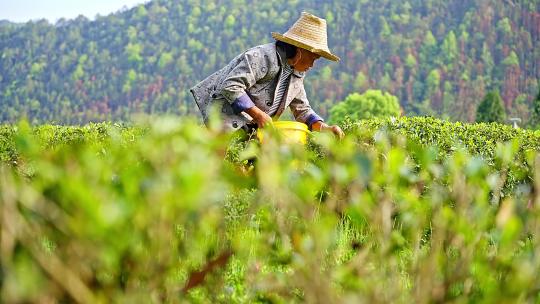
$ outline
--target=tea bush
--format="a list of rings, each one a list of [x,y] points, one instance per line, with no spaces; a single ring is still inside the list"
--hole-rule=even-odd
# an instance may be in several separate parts
[[[491,125],[455,125],[427,118],[365,121],[346,125],[348,136],[340,142],[327,134],[313,134],[311,149],[281,144],[278,137],[259,145],[253,142],[244,143],[192,123],[165,118],[135,128],[101,123],[78,128],[44,126],[32,128],[23,124],[1,128],[2,164],[0,168],[1,253],[2,272],[0,283],[2,302],[186,302],[267,303],[314,302],[334,303],[391,302],[531,302],[540,301],[540,281],[536,271],[540,266],[538,236],[540,232],[540,156],[538,152],[538,134]],[[517,174],[512,187],[507,187],[510,174]]]

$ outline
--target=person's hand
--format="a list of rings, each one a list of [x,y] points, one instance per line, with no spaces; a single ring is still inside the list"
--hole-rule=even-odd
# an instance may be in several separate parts
[[[345,135],[341,128],[337,125],[333,125],[331,126],[327,126],[327,129],[331,131],[334,135],[340,139],[343,139]]]
[[[320,121],[313,123],[312,128],[313,130],[323,132],[332,132],[337,138],[342,139],[343,139],[345,135],[341,128],[339,126],[335,125],[330,126],[321,121]]]
[[[271,117],[266,113],[261,111],[261,113],[255,118],[254,118],[259,128],[263,128],[268,125],[272,125],[273,121]]]
[[[266,113],[259,109],[259,108],[255,106],[251,108],[244,111],[249,115],[250,115],[257,124],[258,128],[263,128],[267,125],[272,123],[273,122],[271,117]]]

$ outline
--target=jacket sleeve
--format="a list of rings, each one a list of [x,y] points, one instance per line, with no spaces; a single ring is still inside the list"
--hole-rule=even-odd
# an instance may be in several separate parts
[[[265,77],[269,69],[268,69],[263,52],[258,48],[254,48],[239,56],[235,65],[224,78],[221,87],[221,95],[232,105],[235,112],[238,113],[246,109],[251,108],[254,104],[247,94],[246,91],[259,80]]]
[[[292,101],[289,106],[296,120],[300,122],[304,123],[309,126],[310,131],[313,124],[318,121],[325,121],[321,117],[314,112],[310,105],[303,85],[299,93]]]

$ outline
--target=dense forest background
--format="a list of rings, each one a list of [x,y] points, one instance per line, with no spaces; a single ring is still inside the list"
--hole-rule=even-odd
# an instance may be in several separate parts
[[[309,1],[305,0],[271,1],[237,0],[155,0],[145,4],[106,16],[97,16],[93,22],[82,16],[73,20],[61,19],[53,25],[44,20],[20,24],[0,21],[0,122],[13,122],[25,116],[35,123],[50,122],[71,124],[107,120],[129,120],[132,114],[140,112],[151,113],[194,114],[198,112],[188,92],[190,87],[221,67],[238,54],[255,45],[272,42],[270,31],[284,32],[298,17],[301,11],[309,11],[328,20],[330,49],[343,59],[338,64],[319,60],[306,79],[306,89],[314,108],[327,118],[330,107],[351,93],[379,89],[397,96],[406,115],[431,115],[460,121],[474,121],[477,106],[489,90],[499,90],[508,116],[528,120],[533,100],[538,93],[540,74],[540,0],[446,0],[374,1],[358,0]]]

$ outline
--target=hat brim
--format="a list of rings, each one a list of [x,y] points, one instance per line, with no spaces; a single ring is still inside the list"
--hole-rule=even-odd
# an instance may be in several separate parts
[[[320,49],[312,47],[302,42],[283,35],[279,33],[273,32],[272,33],[272,37],[277,40],[280,41],[305,49],[311,52],[319,55],[329,60],[337,62],[341,59],[337,56],[327,51]]]

